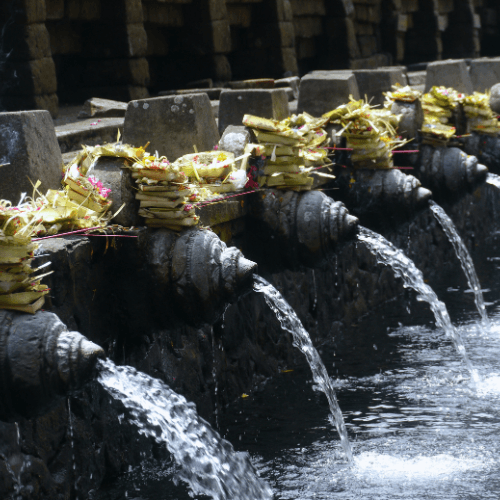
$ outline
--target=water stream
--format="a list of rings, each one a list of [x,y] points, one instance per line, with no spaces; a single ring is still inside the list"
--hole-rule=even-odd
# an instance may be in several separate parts
[[[480,380],[479,374],[472,364],[468,356],[462,339],[460,334],[452,324],[445,304],[439,300],[432,288],[425,283],[423,277],[422,273],[408,257],[400,250],[393,245],[382,236],[364,227],[360,227],[358,237],[359,241],[363,242],[376,257],[378,262],[390,266],[397,277],[402,279],[405,288],[410,288],[417,292],[419,300],[424,301],[428,303],[435,317],[437,326],[443,329],[448,337],[450,337],[457,351],[461,356],[470,373],[472,382],[476,385]]]
[[[489,322],[479,280],[476,273],[473,261],[465,245],[459,235],[451,219],[441,207],[433,201],[429,201],[430,208],[436,218],[443,229],[446,235],[453,246],[462,268],[465,274],[469,287],[473,291],[476,306],[484,325],[488,326]]]
[[[99,374],[97,379],[109,393],[129,410],[129,420],[139,428],[139,432],[165,444],[180,468],[178,477],[187,483],[194,495],[205,494],[216,500],[270,500],[273,495],[268,484],[258,477],[248,455],[244,453],[236,453],[230,443],[221,438],[217,432],[196,413],[195,405],[176,393],[161,381],[127,366],[116,366],[110,359],[98,363]]]
[[[491,185],[495,186],[495,187],[500,189],[500,176],[497,175],[492,173],[488,173],[487,175],[486,182]]]
[[[333,422],[337,429],[346,456],[349,462],[353,462],[353,455],[342,413],[338,403],[335,391],[332,382],[324,365],[307,332],[295,312],[278,291],[270,284],[260,276],[254,276],[254,289],[263,294],[266,302],[276,315],[281,324],[282,328],[293,335],[294,345],[304,354],[311,369],[314,381],[327,397]]]

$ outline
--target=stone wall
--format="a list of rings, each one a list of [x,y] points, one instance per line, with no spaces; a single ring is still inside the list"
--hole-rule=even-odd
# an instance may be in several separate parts
[[[202,417],[213,420],[215,407],[220,410],[244,393],[249,394],[268,377],[303,363],[303,356],[293,347],[291,335],[283,331],[261,295],[252,292],[228,308],[223,321],[196,329],[175,321],[163,311],[164,328],[154,328],[136,304],[142,293],[141,281],[130,275],[138,263],[132,260],[134,241],[119,241],[109,246],[99,238],[71,237],[42,242],[43,258],[51,261],[56,272],[46,279],[52,290],[46,308],[57,313],[70,329],[76,328],[106,349],[106,353],[118,364],[127,364],[166,382],[175,390],[195,402]],[[22,485],[33,489],[25,497],[40,500],[87,498],[90,490],[98,491],[101,486],[148,456],[163,457],[166,451],[138,435],[128,422],[122,404],[113,403],[97,383],[91,382],[84,389],[58,401],[34,418],[17,418],[21,439],[17,441],[16,425],[1,422],[3,456],[15,457],[18,465],[22,464]],[[378,373],[386,361],[390,345],[386,337],[376,339],[357,326],[363,316],[379,309],[390,300],[392,314],[407,307],[409,296],[389,268],[379,265],[363,245],[352,241],[339,249],[322,268],[291,270],[276,267],[265,252],[258,253],[252,243],[255,234],[248,230],[233,233],[233,242],[259,263],[259,272],[279,289],[295,310],[317,346],[328,344],[335,346],[337,375],[342,376]],[[452,247],[428,208],[399,225],[390,224],[384,235],[413,258],[433,287],[450,273],[458,274],[459,265]],[[498,225],[499,190],[484,183],[480,188],[451,204],[443,204],[474,257]],[[15,487],[4,460],[0,458],[0,498],[8,498]],[[373,351],[374,340],[379,349]]]
[[[285,74],[303,74],[313,69],[374,68],[390,64],[424,62],[450,57],[476,57],[481,54],[497,56],[500,51],[500,38],[496,29],[500,6],[492,0],[89,0],[0,0],[0,9],[3,38],[0,42],[0,106],[10,110],[38,108],[57,113],[58,99],[63,103],[80,102],[89,97],[109,97],[126,101],[164,90],[184,87],[199,80],[210,78],[218,84],[237,78],[281,77]]]
[[[46,4],[47,18],[45,25],[50,36],[50,48],[57,73],[60,100],[66,102],[80,102],[93,96],[108,97],[126,101],[148,97],[149,67],[146,59],[147,37],[143,23],[143,7],[140,0],[40,0]]]

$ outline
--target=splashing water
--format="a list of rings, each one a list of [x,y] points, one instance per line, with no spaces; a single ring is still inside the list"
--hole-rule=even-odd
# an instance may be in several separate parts
[[[254,275],[254,290],[263,294],[267,304],[273,310],[281,324],[282,328],[293,335],[294,345],[302,351],[306,358],[310,366],[313,376],[315,382],[325,394],[328,400],[332,417],[340,437],[343,448],[349,462],[353,463],[353,458],[352,451],[342,413],[337,400],[334,388],[327,371],[317,351],[314,347],[308,333],[304,328],[300,320],[297,316],[295,312],[282,296],[273,286],[260,276]]]
[[[247,453],[236,453],[229,442],[222,439],[216,431],[196,413],[195,404],[187,402],[185,398],[177,394],[161,381],[127,366],[117,367],[110,359],[98,362],[98,380],[108,392],[130,410],[130,418],[142,434],[153,438],[160,443],[165,443],[180,468],[179,477],[187,483],[195,495],[202,494],[208,495],[217,500],[272,500],[272,489],[257,475]]]
[[[378,262],[389,266],[394,272],[397,277],[402,279],[405,288],[411,288],[418,294],[417,299],[428,303],[435,317],[437,326],[443,329],[448,337],[450,337],[457,351],[462,357],[471,375],[474,385],[481,381],[477,371],[473,366],[468,356],[461,336],[452,324],[448,312],[444,303],[440,301],[431,287],[425,284],[422,273],[408,257],[400,250],[393,245],[382,236],[364,227],[359,227],[359,232],[358,237],[359,241],[365,243],[369,249],[376,257]]]
[[[487,176],[486,181],[487,183],[496,187],[500,189],[500,176],[496,175],[497,174],[488,173]]]
[[[490,324],[487,314],[479,280],[476,273],[473,261],[465,245],[459,235],[451,219],[439,205],[431,200],[429,202],[430,208],[436,218],[443,229],[446,235],[453,246],[462,268],[464,272],[469,286],[474,294],[476,307],[480,315],[484,326],[488,327]]]

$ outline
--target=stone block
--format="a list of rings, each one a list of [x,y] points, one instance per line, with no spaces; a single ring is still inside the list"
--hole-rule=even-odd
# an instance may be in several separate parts
[[[128,59],[115,59],[107,60],[103,59],[97,60],[89,60],[85,62],[86,69],[83,73],[82,83],[86,86],[95,86],[105,82],[109,85],[126,85],[145,86],[149,85],[149,68],[148,61],[144,58],[132,58]]]
[[[212,21],[219,20],[227,19],[228,15],[228,9],[225,0],[208,0],[208,16]]]
[[[348,18],[345,21],[345,26],[348,51],[349,58],[355,59],[361,57],[359,46],[357,42],[356,33],[354,23],[352,19]]]
[[[409,85],[413,86],[418,85],[425,85],[426,77],[426,71],[409,71],[411,72],[407,72],[407,76]]]
[[[319,36],[323,34],[323,28],[322,19],[319,17],[305,17],[301,18],[294,18],[293,24],[294,26],[295,34],[297,37],[308,38]]]
[[[3,51],[8,54],[9,60],[21,61],[25,61],[41,59],[47,57],[51,57],[50,40],[49,34],[45,25],[41,23],[25,25],[7,24],[4,29],[3,46]]]
[[[374,35],[374,25],[371,23],[360,22],[356,22],[354,26],[356,31],[357,35]]]
[[[489,58],[473,59],[470,64],[469,71],[474,91],[484,92],[500,82],[500,57],[495,58]]]
[[[191,94],[206,93],[210,100],[219,100],[221,91],[223,90],[222,86],[217,88],[199,88],[174,90],[162,91],[157,94],[160,96],[165,96],[178,95]]]
[[[124,117],[128,103],[113,100],[97,98],[91,98],[85,102],[77,118],[87,119],[85,118]]]
[[[359,92],[355,76],[349,71],[332,71],[305,75],[302,79],[300,85],[298,108],[298,112],[306,111],[314,116],[320,116],[325,113],[334,109],[340,105],[347,103],[351,94],[354,99],[359,99]]]
[[[473,92],[472,82],[464,59],[456,60],[450,59],[442,61],[436,61],[428,64],[425,87],[425,91],[427,92],[434,86],[439,86],[452,87],[457,91],[469,94]]]
[[[66,89],[64,96],[67,101],[72,102],[81,102],[96,96],[100,98],[116,100],[124,102],[128,102],[131,100],[149,98],[149,93],[146,87],[142,86],[128,85],[116,85],[114,86],[106,86],[84,87],[73,89]]]
[[[298,65],[297,60],[296,53],[294,48],[282,48],[280,51],[281,61],[282,65],[281,69],[284,74],[298,75]]]
[[[149,2],[143,4],[144,22],[146,22],[163,26],[180,27],[184,25],[184,19],[181,5],[180,6],[163,3],[155,3]]]
[[[55,66],[52,57],[46,57],[41,59],[23,62],[10,62],[5,64],[3,72],[3,78],[7,83],[5,89],[7,95],[34,95],[51,94],[57,92],[57,83]]]
[[[228,15],[228,21],[231,26],[239,26],[243,28],[247,28],[250,27],[252,19],[252,9],[250,5],[229,4],[227,9]]]
[[[294,47],[295,43],[295,35],[294,26],[292,22],[279,22],[277,27],[278,27],[276,32],[279,36],[279,39],[277,41],[279,46],[284,47]]]
[[[128,104],[123,135],[123,142],[138,146],[145,145],[149,140],[148,150],[165,156],[172,161],[183,155],[194,152],[194,146],[200,151],[212,150],[214,146],[218,143],[219,137],[210,102],[206,94],[187,94],[132,101]]]
[[[125,0],[124,5],[123,14],[118,14],[118,20],[122,21],[128,24],[139,23],[143,23],[143,9],[141,0]]]
[[[222,132],[230,125],[241,125],[244,114],[250,114],[262,117],[281,120],[289,116],[288,99],[286,92],[280,89],[248,89],[244,90],[224,90],[220,96],[219,119],[219,131]]]
[[[73,26],[69,23],[48,22],[46,25],[47,26],[50,38],[50,47],[52,55],[65,54],[79,54],[82,50],[82,45],[81,30]]]
[[[22,111],[10,113],[0,113],[0,164],[8,164],[0,168],[0,198],[11,200],[13,204],[17,204],[22,192],[33,194],[33,188],[28,178],[34,183],[39,179],[42,183],[39,190],[44,193],[48,189],[57,189],[61,186],[62,170],[62,159],[51,116],[48,111]]]
[[[369,57],[377,52],[377,38],[374,36],[358,36],[358,44],[360,49],[361,57],[365,58]]]
[[[225,55],[221,54],[216,54],[211,56],[212,60],[210,66],[212,68],[213,74],[212,76],[217,80],[222,81],[230,81],[232,78],[232,73],[231,66],[228,59]]]
[[[218,120],[219,111],[220,101],[218,100],[211,100],[211,103],[213,115],[216,120]]]
[[[417,12],[419,8],[419,0],[401,0],[403,13],[404,12],[408,12],[409,13],[413,12]]]
[[[407,139],[411,140],[417,137],[418,133],[422,126],[424,117],[423,111],[421,106],[421,102],[418,100],[412,103],[409,103],[397,101],[392,104],[391,109],[392,114],[401,115],[398,130],[398,134]]]
[[[291,0],[291,4],[293,15],[297,17],[301,16],[314,15],[322,16],[326,15],[326,11],[325,4],[324,0],[309,0],[305,1],[301,0]]]
[[[274,88],[275,84],[275,80],[271,78],[262,78],[260,79],[255,79],[236,81],[228,82],[227,86],[232,89],[242,90],[245,89],[270,89]]]
[[[147,40],[147,35],[143,25],[141,24],[127,24],[126,27],[127,41],[128,51],[127,55],[130,57],[140,57],[146,55],[148,41]]]
[[[46,6],[44,1],[38,0],[13,0],[9,1],[0,2],[0,19],[5,20],[9,20],[18,25],[26,24],[41,23],[45,22],[46,18]]]
[[[169,32],[162,27],[153,25],[148,25],[147,30],[147,56],[165,56],[168,54],[169,44]]]
[[[105,23],[90,23],[83,33],[85,36],[85,48],[86,56],[92,58],[101,58],[108,59],[112,57],[143,57],[147,52],[147,35],[143,24],[138,23],[134,24],[120,25]]]
[[[87,21],[95,21],[101,18],[101,2],[98,0],[67,0],[66,7],[66,15],[70,20]]]
[[[277,16],[278,21],[293,21],[294,14],[293,11],[290,0],[279,0],[276,2]]]
[[[383,105],[385,99],[383,93],[391,90],[392,85],[398,83],[403,86],[407,85],[407,79],[405,71],[401,68],[394,67],[396,68],[377,69],[371,70],[356,70],[354,71],[360,96],[363,98],[367,96],[369,101],[375,105]]]
[[[297,38],[297,46],[296,51],[298,60],[301,60],[315,57],[317,55],[316,44],[316,38]]]
[[[437,0],[436,3],[436,9],[439,13],[443,14],[452,12],[454,8],[454,0]]]
[[[219,142],[219,150],[226,151],[234,153],[235,157],[238,157],[244,154],[245,147],[253,140],[252,134],[248,128],[242,125],[229,125],[225,130]]]
[[[493,111],[494,111],[498,114],[500,114],[500,83],[499,83],[492,86],[491,89],[490,101],[490,105]]]
[[[105,187],[111,189],[108,199],[112,201],[112,212],[116,212],[124,203],[125,206],[116,217],[112,219],[112,222],[126,227],[143,225],[143,220],[138,216],[139,202],[135,198],[135,183],[131,176],[130,170],[123,168],[125,160],[121,158],[102,157],[97,162],[94,168],[94,175],[101,181]]]
[[[106,143],[112,143],[116,141],[118,129],[123,132],[124,118],[108,118],[96,119],[92,118],[71,123],[59,126],[55,129],[57,139],[61,152],[64,153],[81,149],[82,144],[93,146]]]
[[[202,38],[211,50],[208,50],[215,53],[227,53],[231,51],[231,35],[228,20],[222,20],[220,21],[215,21],[211,23],[202,25],[200,28]]]
[[[354,59],[350,61],[350,67],[352,70],[367,69],[376,69],[382,66],[388,66],[391,62],[389,56],[386,54],[375,54],[367,58]]]
[[[46,20],[59,20],[64,18],[64,0],[45,0],[46,8]]]
[[[59,108],[58,96],[54,93],[50,94],[35,95],[19,96],[10,96],[6,99],[2,100],[2,105],[6,111],[32,110],[36,109],[49,111],[52,117],[56,118],[58,114]]]
[[[291,88],[293,92],[294,99],[298,99],[299,92],[300,78],[296,76],[292,76],[294,77],[291,77],[275,80],[275,88]]]

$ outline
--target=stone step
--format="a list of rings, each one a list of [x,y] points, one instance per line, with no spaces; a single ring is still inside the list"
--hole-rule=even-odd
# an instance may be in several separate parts
[[[119,117],[115,118],[108,118],[80,120],[79,121],[59,126],[55,128],[58,142],[62,153],[66,153],[80,150],[83,145],[93,146],[116,141],[118,129],[123,134],[124,118]]]

